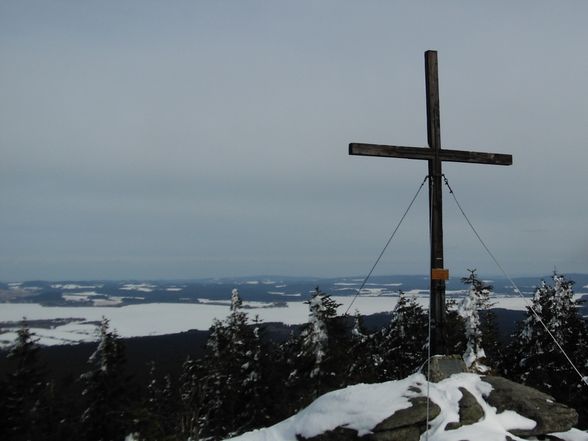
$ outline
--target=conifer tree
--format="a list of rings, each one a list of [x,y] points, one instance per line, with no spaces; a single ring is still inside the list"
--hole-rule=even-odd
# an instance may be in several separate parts
[[[203,436],[215,439],[220,439],[228,435],[235,435],[243,432],[263,421],[265,417],[262,388],[264,381],[260,364],[262,359],[259,323],[253,327],[249,326],[247,314],[241,310],[242,302],[236,289],[232,293],[231,312],[224,321],[215,320],[211,328],[203,364],[205,374],[203,378],[204,414],[201,419],[201,429]]]
[[[427,329],[427,316],[423,309],[417,302],[415,296],[409,296],[400,290],[398,302],[392,312],[392,317],[389,325],[380,332],[378,346],[381,352],[382,363],[380,367],[380,380],[384,381],[403,378],[412,373],[426,359]]]
[[[146,401],[139,416],[135,415],[133,419],[140,420],[140,426],[138,431],[142,440],[149,441],[160,441],[171,439],[176,430],[174,417],[178,414],[175,404],[175,397],[172,390],[171,378],[168,374],[161,378],[157,375],[155,362],[148,363],[149,371],[149,380],[146,390]]]
[[[245,362],[241,367],[244,379],[243,384],[244,406],[242,410],[243,428],[255,428],[264,427],[270,420],[269,410],[270,404],[268,400],[269,388],[267,381],[269,377],[267,370],[271,360],[268,360],[262,337],[264,330],[258,317],[256,317],[251,326],[251,333],[248,333],[247,350],[245,354]]]
[[[519,324],[510,344],[508,354],[503,363],[506,374],[516,380],[548,392],[563,402],[569,402],[577,392],[580,379],[567,361],[554,338],[569,356],[577,357],[576,362],[586,360],[587,353],[585,344],[588,334],[586,324],[577,309],[578,302],[574,299],[573,282],[568,280],[562,275],[554,274],[552,286],[543,281],[536,290],[532,302],[532,309],[528,307],[526,320]]]
[[[200,438],[200,429],[202,416],[204,413],[204,404],[203,381],[204,373],[203,364],[198,360],[194,360],[189,357],[183,364],[179,391],[180,398],[179,425],[179,431],[183,438],[196,440]]]
[[[272,415],[279,416],[283,419],[297,412],[301,407],[306,398],[302,396],[307,392],[303,390],[303,382],[300,376],[299,369],[300,365],[299,358],[301,339],[298,333],[291,331],[288,337],[279,347],[276,358],[276,371],[277,375],[272,376],[273,381],[271,381],[270,393],[275,404],[272,407]]]
[[[291,372],[289,380],[289,385],[300,392],[300,404],[304,405],[321,394],[339,387],[344,380],[344,370],[341,363],[342,353],[346,352],[347,344],[345,340],[345,324],[337,315],[337,309],[340,305],[317,287],[309,300],[305,302],[309,307],[309,320],[303,327],[295,347],[297,351],[295,363],[296,369]]]
[[[82,395],[86,406],[81,416],[82,428],[87,440],[94,441],[101,441],[122,440],[131,428],[128,420],[127,379],[124,370],[126,360],[123,344],[115,331],[109,330],[109,320],[103,317],[99,329],[99,341],[96,351],[89,357],[90,370],[82,374],[80,378],[83,385]]]
[[[362,318],[357,311],[354,317],[354,324],[351,333],[348,367],[346,374],[346,385],[362,383],[369,383],[377,381],[383,360],[376,346],[377,342],[374,334],[370,334],[365,328],[362,321]]]
[[[487,308],[490,303],[489,298],[492,287],[481,282],[476,275],[475,270],[471,270],[469,277],[461,279],[462,281],[470,286],[469,290],[458,307],[457,312],[464,322],[465,335],[467,340],[466,347],[463,357],[465,363],[468,368],[476,372],[481,373],[487,372],[489,368],[486,364],[486,354],[483,345],[483,340],[484,336],[480,319],[480,312],[483,308]]]
[[[5,385],[4,412],[3,416],[7,439],[22,440],[43,439],[47,434],[46,430],[49,424],[48,382],[43,368],[39,360],[39,347],[25,320],[24,319],[18,332],[15,342],[7,354],[7,358],[13,362],[14,369],[8,374],[7,381]]]

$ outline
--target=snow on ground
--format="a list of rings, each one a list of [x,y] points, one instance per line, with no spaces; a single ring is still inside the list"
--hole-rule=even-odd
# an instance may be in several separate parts
[[[93,303],[95,307],[111,306],[116,306],[122,304],[123,302],[123,298],[121,297],[114,297],[114,296],[107,299],[92,299]]]
[[[397,287],[402,286],[402,283],[390,283],[386,284],[372,283],[366,283],[366,286],[384,286]]]
[[[134,291],[132,290],[143,292],[152,292],[156,287],[157,289],[156,285],[149,284],[145,283],[142,283],[138,284],[127,284],[123,285],[120,289],[121,290]]]
[[[267,293],[271,295],[275,295],[287,297],[300,297],[303,295],[300,293],[288,293],[276,291],[268,291]]]
[[[214,301],[206,299],[198,299],[200,303],[158,303],[131,305],[113,308],[112,306],[64,307],[46,307],[31,303],[5,303],[0,306],[0,322],[19,322],[24,316],[29,320],[81,317],[85,320],[50,329],[31,328],[41,337],[42,344],[57,344],[80,340],[87,341],[88,335],[92,335],[95,325],[83,323],[87,321],[98,322],[104,316],[111,320],[112,327],[116,329],[122,337],[171,334],[186,331],[191,329],[208,330],[214,318],[222,319],[228,315],[230,301]],[[252,319],[257,315],[263,322],[281,322],[287,324],[298,324],[306,322],[308,318],[308,305],[303,302],[287,302],[285,307],[267,307],[272,304],[260,302],[249,302],[245,301],[243,305],[252,309],[245,310]],[[352,313],[356,310],[365,315],[373,314],[384,311],[391,311],[397,303],[398,296],[381,296],[377,297],[359,296],[354,303]],[[522,298],[506,297],[494,297],[498,307],[515,310],[524,310],[525,302]],[[336,302],[342,304],[339,308],[340,313],[344,312],[352,300],[351,296],[331,296]],[[416,296],[417,302],[427,309],[429,301],[428,294]],[[6,334],[0,334],[0,347],[13,340]],[[111,302],[118,304],[122,301],[122,297],[112,297]],[[95,303],[100,299],[93,299]]]
[[[480,441],[504,441],[508,431],[516,428],[529,429],[535,426],[535,422],[508,410],[498,414],[495,408],[488,405],[482,397],[492,390],[492,386],[482,381],[479,375],[466,373],[454,375],[438,383],[428,383],[423,374],[414,374],[402,380],[375,384],[361,384],[328,393],[320,397],[297,414],[271,427],[252,431],[232,439],[234,441],[297,441],[297,434],[309,438],[341,426],[356,430],[359,436],[369,433],[380,422],[398,410],[410,407],[409,398],[428,395],[441,409],[441,413],[431,421],[428,433],[422,435],[421,440],[438,441],[458,441],[466,439]],[[444,431],[446,424],[459,421],[459,408],[458,403],[462,396],[459,387],[464,387],[473,395],[484,410],[485,417],[476,423],[448,431]],[[588,441],[588,434],[578,430],[557,434],[562,439],[568,441]],[[514,441],[522,438],[509,435]]]
[[[67,301],[87,301],[92,300],[91,297],[98,296],[102,295],[94,291],[90,291],[86,292],[80,292],[68,294],[62,294],[62,298]]]
[[[384,288],[363,288],[361,291],[361,295],[364,296],[381,296],[389,292]]]
[[[92,289],[101,288],[104,286],[102,285],[89,285],[67,284],[53,284],[52,283],[51,288],[67,290],[88,289]]]

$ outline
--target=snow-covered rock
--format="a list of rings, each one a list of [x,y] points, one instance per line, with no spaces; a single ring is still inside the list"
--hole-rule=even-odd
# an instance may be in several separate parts
[[[555,402],[550,396],[506,380],[486,377],[471,373],[458,373],[436,383],[428,381],[423,374],[418,373],[401,380],[375,384],[360,384],[325,394],[297,414],[271,427],[249,432],[233,439],[235,441],[298,441],[302,440],[323,441],[393,441],[397,440],[408,441],[481,441],[534,440],[536,436],[550,433],[554,439],[569,441],[588,441],[588,433],[572,428],[577,421],[577,414],[574,410]],[[503,405],[499,398],[514,402],[513,406]],[[526,406],[520,403],[528,399],[532,400]],[[427,396],[430,400],[427,406]]]

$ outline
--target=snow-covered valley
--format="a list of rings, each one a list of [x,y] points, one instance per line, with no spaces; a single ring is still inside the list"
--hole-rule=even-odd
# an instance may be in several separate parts
[[[211,279],[196,281],[76,281],[50,282],[11,282],[0,285],[0,348],[13,342],[21,321],[24,317],[42,345],[70,344],[96,340],[96,326],[104,316],[109,319],[113,328],[123,337],[152,336],[177,333],[194,329],[207,331],[215,318],[222,319],[229,313],[230,295],[232,288],[238,289],[244,302],[243,306],[252,320],[257,315],[262,322],[279,322],[290,325],[305,323],[308,317],[308,306],[304,303],[317,286],[331,295],[340,305],[338,313],[346,312],[367,315],[391,311],[397,303],[400,290],[414,297],[426,308],[429,302],[428,279],[423,276],[376,276],[371,278],[361,291],[361,295],[354,300],[355,295],[362,284],[363,278],[345,277],[327,279],[289,278],[260,276],[237,279]],[[523,311],[540,277],[514,279],[525,299],[516,294],[509,281],[497,278],[486,282],[493,284],[495,292],[492,296],[493,307],[513,311]],[[460,278],[451,278],[447,284],[447,298],[459,301],[467,290]],[[588,275],[573,275],[576,282],[576,299],[588,295]]]

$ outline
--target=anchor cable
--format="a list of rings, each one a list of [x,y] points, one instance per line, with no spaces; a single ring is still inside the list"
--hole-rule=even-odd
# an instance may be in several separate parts
[[[526,305],[548,334],[567,360],[570,365],[580,378],[580,382],[588,386],[588,376],[583,375],[576,366],[563,348],[527,299],[524,296],[514,281],[495,257],[481,237],[464,211],[448,181],[445,175],[443,175],[443,179],[459,210],[474,233],[488,254],[503,274],[509,281],[517,294],[525,301]]]
[[[425,440],[429,441],[430,406],[431,402],[430,395],[431,371],[431,357],[432,325],[431,302],[428,309],[428,326],[427,357],[426,361],[427,369],[427,373],[426,377],[427,381],[426,398],[427,398],[426,415],[426,425]],[[431,215],[433,208],[433,198],[429,197],[429,239],[431,250],[433,246],[433,227]],[[430,182],[433,186],[435,181],[431,180]],[[430,300],[432,295],[430,290]],[[428,179],[432,179],[431,175]],[[431,273],[429,277],[432,277]]]
[[[417,191],[413,197],[410,203],[397,224],[388,240],[379,255],[366,277],[364,279],[360,287],[357,291],[354,297],[343,315],[347,315],[352,306],[366,284],[385,252],[392,240],[396,234],[400,226],[403,222],[418,196],[423,187],[425,183],[429,177],[425,176]]]

